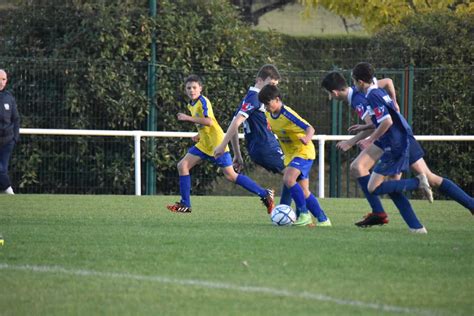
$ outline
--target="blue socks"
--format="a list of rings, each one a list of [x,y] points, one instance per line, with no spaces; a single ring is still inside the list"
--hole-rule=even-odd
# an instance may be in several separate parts
[[[373,193],[374,194],[378,195],[390,193],[395,192],[411,191],[417,189],[418,189],[419,183],[419,179],[417,178],[409,178],[411,179],[393,180],[385,181],[380,185],[379,185]]]
[[[239,174],[236,179],[236,183],[244,188],[248,191],[253,193],[256,194],[261,197],[265,197],[267,195],[267,191],[254,182],[253,180],[246,176],[241,174]]]
[[[283,185],[281,193],[280,204],[282,204],[286,205],[291,206],[292,201],[292,197],[291,194],[290,189],[287,188],[286,185],[283,184]]]
[[[181,198],[181,203],[189,207],[191,206],[190,196],[191,186],[191,180],[190,175],[185,175],[187,176],[180,176],[179,179],[180,190]]]
[[[473,211],[474,207],[474,198],[471,197],[458,186],[450,180],[446,178],[443,178],[443,180],[439,188],[440,193],[441,192],[445,195],[451,198],[468,209]]]
[[[357,178],[357,180],[362,190],[372,209],[373,214],[374,213],[385,213],[384,209],[382,205],[379,197],[375,194],[368,191],[368,183],[370,178],[370,174],[365,176]]]
[[[410,228],[417,229],[424,227],[419,221],[410,204],[408,200],[402,193],[398,192],[394,192],[389,194],[390,197],[394,203],[405,221]]]
[[[301,187],[297,182],[293,187],[289,188],[292,197],[295,202],[296,206],[296,212],[299,217],[300,212],[301,213],[307,213],[308,211],[305,200],[304,193]]]
[[[306,200],[306,205],[307,207],[313,215],[313,216],[317,218],[318,222],[323,222],[327,220],[328,219],[326,215],[322,209],[321,208],[316,197],[312,194],[310,194],[308,198]]]

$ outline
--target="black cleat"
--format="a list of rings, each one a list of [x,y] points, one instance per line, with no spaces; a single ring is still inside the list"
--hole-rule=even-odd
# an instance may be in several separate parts
[[[376,225],[383,225],[388,224],[389,221],[386,213],[369,213],[360,221],[355,223],[356,226],[364,228]]]

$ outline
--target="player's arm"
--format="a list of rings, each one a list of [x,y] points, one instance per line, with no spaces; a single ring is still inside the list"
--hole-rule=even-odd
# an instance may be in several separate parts
[[[349,127],[349,132],[354,132],[354,131],[358,132],[357,134],[350,139],[345,141],[341,141],[336,144],[336,148],[343,151],[347,151],[355,145],[361,140],[367,138],[372,133],[375,128],[370,118],[370,116],[366,115],[364,119],[366,123],[367,124],[359,124]]]
[[[214,153],[214,157],[218,158],[220,156],[224,154],[226,146],[227,146],[229,142],[232,142],[232,147],[234,152],[234,156],[237,154],[236,151],[238,148],[238,155],[242,155],[240,153],[240,146],[236,145],[236,143],[238,143],[238,131],[239,127],[246,119],[246,117],[240,114],[237,114],[233,119],[231,123],[228,128],[224,138],[222,142],[215,148]],[[235,140],[236,135],[237,137],[237,142]],[[235,146],[239,147],[237,148],[233,147]]]
[[[366,148],[368,147],[377,140],[388,131],[388,130],[393,124],[393,122],[390,115],[387,115],[377,128],[376,128],[370,136],[364,139],[363,139],[356,144],[359,144],[362,148]]]
[[[195,117],[182,113],[178,113],[177,115],[177,119],[180,121],[186,121],[206,126],[211,126],[213,123],[212,119],[208,117]]]
[[[377,80],[377,83],[379,87],[387,91],[387,92],[394,103],[394,105],[397,111],[400,112],[400,110],[399,106],[397,102],[396,95],[395,86],[394,88],[393,80],[389,78],[385,78],[383,79]]]
[[[308,143],[312,141],[312,137],[314,136],[315,130],[311,125],[308,125],[305,130],[305,136],[300,138],[300,140],[303,144],[307,145]]]

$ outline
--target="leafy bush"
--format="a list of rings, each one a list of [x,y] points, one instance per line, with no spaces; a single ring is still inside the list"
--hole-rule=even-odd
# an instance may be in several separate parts
[[[147,96],[147,74],[152,34],[157,34],[156,76],[156,101],[158,130],[195,130],[194,126],[178,123],[176,116],[177,111],[185,111],[182,81],[189,73],[196,73],[204,77],[205,92],[213,104],[218,119],[225,128],[234,109],[252,81],[260,64],[271,62],[278,54],[276,37],[268,33],[256,33],[238,19],[238,12],[225,0],[200,1],[182,0],[160,0],[157,19],[149,18],[147,1],[132,0],[89,2],[70,1],[58,4],[48,1],[32,4],[28,1],[22,1],[12,10],[5,13],[2,41],[7,44],[0,48],[3,63],[8,63],[11,80],[24,116],[23,127],[106,129],[132,130],[145,129],[149,100]],[[104,162],[96,144],[80,143],[82,158],[72,157],[71,165],[90,164],[87,157],[95,157],[98,164],[90,169],[105,167],[104,174],[109,175],[103,182],[113,184],[112,192],[123,192],[123,187],[133,181],[128,160],[134,150],[130,148],[119,155],[113,155]],[[190,145],[188,141],[177,140],[158,145],[155,152],[147,152],[145,156],[154,162],[158,170],[158,192],[176,192],[177,177],[165,179],[166,174],[176,174],[176,163]],[[34,165],[24,166],[23,171],[28,170],[19,181],[24,186],[37,183],[50,190],[60,192],[66,181],[46,184],[39,170],[50,168],[40,159],[34,159]],[[215,167],[207,164],[200,168],[206,176],[195,185],[203,193],[216,178]],[[28,155],[27,151],[34,151],[40,158],[50,150],[32,142],[30,148],[21,147],[19,157]],[[114,181],[115,170],[130,170],[120,175],[121,181]],[[64,157],[58,156],[56,162],[47,161],[54,166]],[[42,58],[48,60],[40,67]],[[80,182],[85,179],[66,180]]]

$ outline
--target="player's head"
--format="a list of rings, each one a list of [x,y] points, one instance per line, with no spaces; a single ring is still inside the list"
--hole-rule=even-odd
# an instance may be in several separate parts
[[[0,69],[0,91],[2,91],[5,87],[7,83],[8,80],[6,71],[2,69]]]
[[[278,87],[274,85],[267,85],[263,87],[259,93],[258,98],[259,96],[259,101],[264,104],[265,108],[271,113],[278,112],[281,107],[282,104],[281,99],[281,95],[280,91]]]
[[[200,77],[196,75],[192,74],[187,77],[184,82],[185,84],[185,91],[187,95],[191,100],[195,100],[201,95],[202,89],[202,81]]]
[[[280,80],[281,80],[281,76],[278,70],[275,65],[269,64],[264,64],[260,69],[257,74],[256,80],[257,84],[261,85],[261,87],[260,88],[268,84],[275,85],[277,85]]]
[[[354,68],[352,72],[352,78],[354,82],[355,85],[359,88],[369,85],[373,82],[373,79],[375,75],[375,71],[372,65],[366,62],[362,62],[357,64]]]
[[[345,79],[341,73],[336,71],[334,71],[327,74],[323,79],[321,83],[321,87],[325,89],[329,96],[329,99],[333,98],[339,100],[345,100],[347,96],[346,91],[348,87]]]

